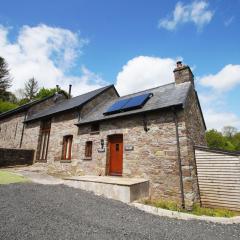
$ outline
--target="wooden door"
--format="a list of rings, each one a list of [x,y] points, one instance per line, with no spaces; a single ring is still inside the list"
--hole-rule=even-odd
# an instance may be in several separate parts
[[[63,143],[62,156],[62,160],[71,160],[72,143],[73,136],[71,135],[66,135],[68,136],[64,136],[63,139]]]
[[[38,147],[37,156],[37,161],[44,162],[48,161],[47,160],[48,149],[49,141],[50,136],[51,122],[50,120],[46,120],[41,123],[40,136]]]
[[[109,175],[116,176],[120,176],[122,175],[123,157],[123,136],[121,135],[114,135],[109,137],[109,146],[110,154],[109,159],[110,157],[109,168]]]

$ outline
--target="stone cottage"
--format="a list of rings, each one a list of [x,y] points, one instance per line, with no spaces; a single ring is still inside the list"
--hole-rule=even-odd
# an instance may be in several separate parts
[[[174,200],[185,206],[190,206],[197,201],[199,196],[194,153],[194,145],[206,145],[205,134],[206,127],[194,83],[194,77],[189,67],[178,62],[174,72],[175,82],[165,85],[121,97],[113,85],[101,88],[73,98],[58,93],[45,99],[33,102],[16,109],[0,115],[0,147],[35,149],[35,160],[53,168],[76,174],[94,175],[101,176],[107,175],[131,177],[139,177],[149,179],[150,183],[150,198],[164,198]]]

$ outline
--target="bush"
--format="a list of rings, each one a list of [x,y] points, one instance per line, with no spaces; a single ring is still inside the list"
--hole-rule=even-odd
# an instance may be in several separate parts
[[[2,113],[13,109],[18,107],[18,105],[13,103],[1,100],[0,101],[0,113]]]

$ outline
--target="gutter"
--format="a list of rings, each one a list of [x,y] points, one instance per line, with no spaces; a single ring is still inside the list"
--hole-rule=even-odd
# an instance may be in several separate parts
[[[179,171],[180,184],[181,198],[181,204],[183,209],[185,209],[185,205],[184,192],[183,182],[182,171],[182,164],[181,155],[180,146],[179,135],[178,120],[176,110],[173,106],[172,110],[173,112],[173,116],[176,130],[176,134],[177,150],[178,159]]]

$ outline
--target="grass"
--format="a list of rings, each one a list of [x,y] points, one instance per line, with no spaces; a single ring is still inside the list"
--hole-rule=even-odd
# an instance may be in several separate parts
[[[30,181],[28,179],[22,176],[20,176],[16,174],[6,171],[0,171],[0,184],[8,184],[13,183],[26,182]]]
[[[181,212],[188,213],[200,216],[205,215],[205,216],[220,217],[225,217],[229,218],[230,217],[239,216],[240,214],[239,212],[232,211],[225,209],[218,209],[206,208],[202,207],[198,204],[194,204],[192,209],[191,211],[187,211],[187,210],[181,208],[176,202],[163,200],[145,200],[141,203],[153,206],[159,208],[167,209],[168,210]]]

